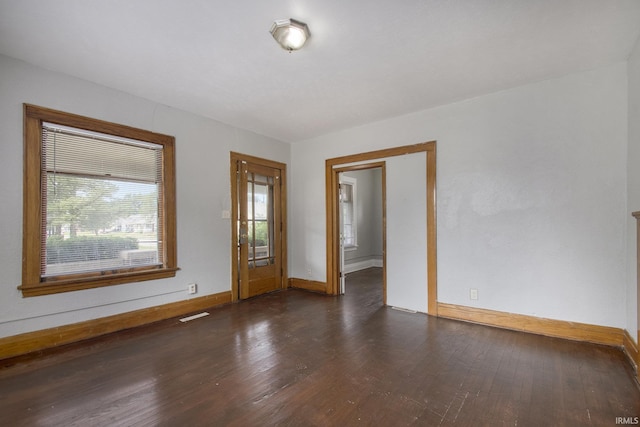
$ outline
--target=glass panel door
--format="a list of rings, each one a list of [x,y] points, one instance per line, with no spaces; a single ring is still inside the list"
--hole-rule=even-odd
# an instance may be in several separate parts
[[[244,162],[239,162],[239,228],[239,252],[240,298],[247,298],[281,288],[280,233],[281,222],[280,201],[280,170]]]

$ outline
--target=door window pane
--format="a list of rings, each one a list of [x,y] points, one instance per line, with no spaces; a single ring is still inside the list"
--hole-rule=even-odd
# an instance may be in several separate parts
[[[273,229],[273,177],[267,177],[257,174],[248,174],[249,181],[247,186],[248,208],[249,260],[263,260],[254,264],[260,266],[268,265],[273,263],[274,250]]]

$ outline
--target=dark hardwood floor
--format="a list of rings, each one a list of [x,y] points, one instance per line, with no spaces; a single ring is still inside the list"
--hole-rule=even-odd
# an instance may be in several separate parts
[[[39,356],[0,362],[0,426],[225,426],[311,426],[375,425],[548,426],[616,425],[616,417],[640,417],[640,390],[622,353],[618,349],[527,334],[398,311],[382,306],[380,270],[371,269],[349,275],[345,297],[334,298],[293,289],[210,310],[211,315],[184,324],[174,319],[47,352]]]

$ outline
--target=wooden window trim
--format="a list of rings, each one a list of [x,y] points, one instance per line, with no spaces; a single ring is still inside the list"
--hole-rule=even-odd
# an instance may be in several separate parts
[[[23,188],[23,244],[22,285],[17,287],[25,297],[37,296],[135,282],[173,277],[178,269],[177,264],[175,152],[175,137],[104,121],[27,104],[24,104],[24,165]],[[42,223],[41,186],[41,138],[43,121],[67,126],[155,143],[163,146],[163,194],[161,206],[164,221],[162,225],[163,255],[163,265],[115,270],[111,273],[107,271],[42,278],[40,263],[42,247],[41,238],[43,232]]]

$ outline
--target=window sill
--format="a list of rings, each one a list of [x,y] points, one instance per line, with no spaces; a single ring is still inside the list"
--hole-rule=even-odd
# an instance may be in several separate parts
[[[95,288],[128,283],[152,280],[174,277],[179,268],[159,268],[161,269],[148,270],[133,272],[127,272],[96,277],[86,277],[51,281],[38,283],[33,285],[22,285],[18,287],[24,297],[32,297]]]

